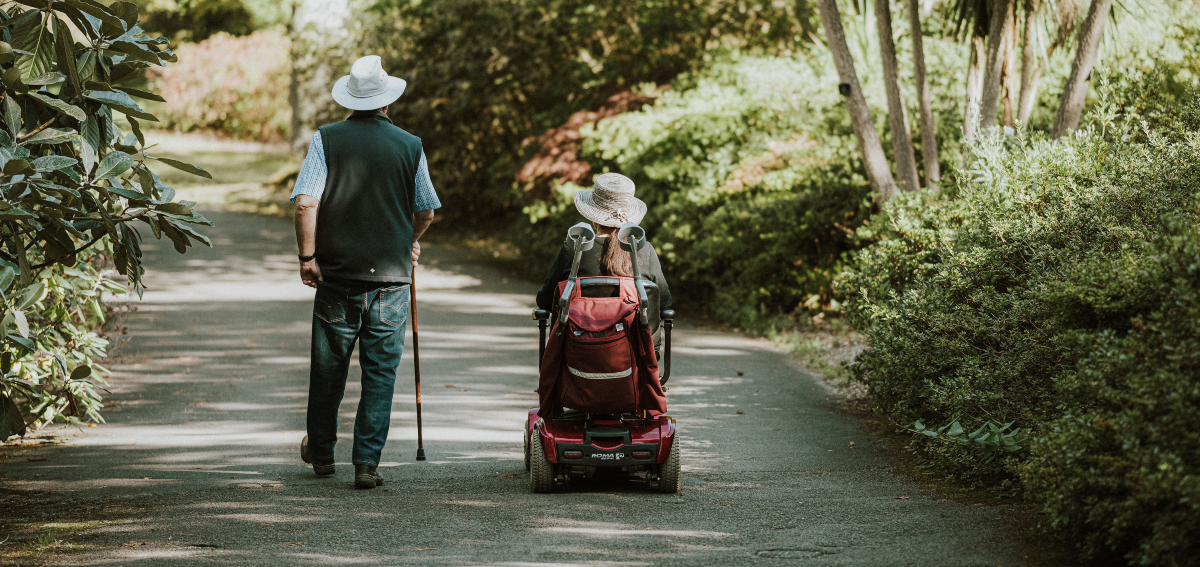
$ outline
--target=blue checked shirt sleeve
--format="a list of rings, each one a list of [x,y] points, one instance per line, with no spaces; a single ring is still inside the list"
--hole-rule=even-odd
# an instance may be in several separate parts
[[[416,195],[415,199],[416,211],[421,211],[437,209],[442,206],[434,188],[429,173],[426,155],[422,152],[415,180],[416,188]]]
[[[324,155],[320,132],[318,130],[313,136],[308,152],[300,171],[290,199],[294,203],[298,195],[304,194],[320,200],[323,194],[326,185],[328,170]]]

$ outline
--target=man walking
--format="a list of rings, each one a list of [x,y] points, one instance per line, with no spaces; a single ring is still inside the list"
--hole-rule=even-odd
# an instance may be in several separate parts
[[[366,56],[354,62],[350,74],[338,80],[331,91],[336,102],[354,112],[344,121],[322,127],[314,135],[291,197],[296,206],[295,219],[302,283],[317,289],[314,305],[307,432],[301,444],[301,457],[319,476],[333,475],[339,406],[344,394],[351,354],[357,340],[361,372],[361,396],[355,421],[352,458],[357,488],[373,488],[384,483],[376,468],[389,431],[396,372],[403,350],[412,271],[421,251],[417,242],[434,218],[433,210],[441,206],[432,185],[420,139],[393,125],[387,115],[387,107],[402,95],[407,82],[387,75],[378,56]]]

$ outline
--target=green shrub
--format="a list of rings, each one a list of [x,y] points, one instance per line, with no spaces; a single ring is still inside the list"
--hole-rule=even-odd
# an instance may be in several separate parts
[[[238,38],[221,32],[199,43],[181,46],[177,51],[180,60],[177,65],[152,71],[150,78],[152,86],[161,92],[167,101],[154,108],[163,120],[163,126],[180,131],[214,131],[228,136],[264,141],[282,141],[288,136],[291,116],[288,100],[290,68],[288,39],[277,29],[269,29]]]
[[[0,440],[53,420],[98,419],[99,393],[91,380],[94,360],[104,355],[105,342],[93,332],[104,316],[97,294],[122,288],[97,272],[95,266],[111,263],[140,296],[142,289],[141,234],[133,224],[142,222],[156,238],[167,237],[181,254],[194,242],[209,243],[193,226],[212,224],[193,212],[188,201],[175,201],[175,192],[150,170],[157,163],[207,177],[202,169],[148,152],[140,127],[141,121],[157,121],[133,99],[155,100],[159,95],[129,86],[152,64],[160,66],[176,60],[165,39],[148,37],[138,26],[138,7],[120,0],[108,6],[93,2],[28,3],[39,10],[13,6],[0,13],[0,65],[4,69],[0,112],[0,313]],[[121,132],[114,122],[114,111],[125,115],[132,132]]]
[[[1092,115],[1095,125],[1056,142],[991,132],[970,146],[971,166],[944,195],[908,194],[893,200],[871,224],[883,230],[876,243],[856,253],[853,266],[838,286],[847,296],[850,321],[872,346],[858,358],[852,370],[868,385],[878,408],[915,431],[912,447],[925,466],[959,479],[993,481],[1018,475],[1028,487],[1027,496],[1049,512],[1050,527],[1079,547],[1086,559],[1148,565],[1195,565],[1196,544],[1186,536],[1200,517],[1200,435],[1200,382],[1195,361],[1200,322],[1196,315],[1197,198],[1200,185],[1200,131],[1196,131],[1198,100],[1163,82],[1166,73],[1119,76],[1123,91],[1112,92],[1104,75],[1099,80],[1102,96]],[[1018,432],[1004,452],[961,437],[988,424]],[[1159,94],[1145,96],[1144,88],[1157,88]]]
[[[682,72],[702,67],[715,51],[735,47],[783,52],[794,49],[802,30],[793,13],[794,3],[763,0],[670,1],[622,0],[595,2],[591,0],[378,0],[359,24],[359,54],[376,53],[384,57],[387,70],[409,81],[407,92],[390,110],[402,125],[423,139],[434,180],[446,197],[458,205],[446,213],[479,222],[507,223],[517,219],[527,200],[514,185],[514,176],[534,148],[524,143],[565,122],[576,111],[594,108],[614,94],[644,82],[666,83]]]
[[[1049,287],[1047,294],[1060,309],[1057,320],[1063,324],[1099,322],[1097,331],[1079,334],[1080,350],[1085,353],[1074,371],[1058,384],[1066,414],[1050,422],[1033,448],[1033,458],[1020,471],[1033,499],[1043,503],[1054,527],[1080,546],[1084,560],[1097,561],[1115,556],[1135,565],[1195,566],[1200,559],[1200,540],[1195,537],[1200,511],[1200,249],[1200,234],[1193,214],[1172,222],[1154,243],[1105,258],[1096,258],[1067,269],[1070,278]]]

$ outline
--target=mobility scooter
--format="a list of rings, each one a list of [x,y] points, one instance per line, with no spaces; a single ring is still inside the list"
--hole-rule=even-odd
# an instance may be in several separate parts
[[[632,256],[633,277],[578,277],[581,255],[593,247],[596,232],[584,222],[569,229],[567,238],[575,251],[569,278],[558,286],[558,302],[553,312],[539,309],[533,315],[539,326],[540,406],[528,412],[524,436],[525,467],[530,473],[532,492],[545,493],[567,485],[571,480],[598,477],[621,477],[643,481],[660,492],[675,493],[680,489],[680,449],[674,419],[667,415],[663,386],[670,377],[672,310],[659,311],[659,292],[654,282],[641,278],[637,251],[646,245],[644,229],[630,222],[622,226],[617,235],[620,247]],[[663,335],[661,375],[653,335],[661,326]]]

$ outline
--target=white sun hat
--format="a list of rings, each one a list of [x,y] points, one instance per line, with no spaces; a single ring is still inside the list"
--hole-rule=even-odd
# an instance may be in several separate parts
[[[630,178],[617,173],[605,173],[595,178],[593,189],[580,190],[574,194],[574,202],[580,214],[589,220],[606,227],[619,227],[625,223],[640,223],[647,211],[647,205],[635,197],[635,184]]]
[[[390,76],[383,70],[380,56],[371,55],[358,59],[352,66],[350,74],[339,79],[332,88],[332,96],[337,103],[349,109],[358,111],[379,109],[390,104],[400,97],[406,88],[406,80]]]

